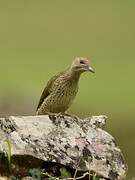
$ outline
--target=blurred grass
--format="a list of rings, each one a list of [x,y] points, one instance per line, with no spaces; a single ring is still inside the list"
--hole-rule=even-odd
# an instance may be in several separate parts
[[[76,56],[84,56],[90,58],[92,66],[95,68],[96,72],[94,75],[86,74],[81,78],[80,85],[80,91],[70,111],[84,117],[90,114],[92,115],[105,114],[109,117],[107,128],[115,137],[118,143],[122,149],[129,166],[129,177],[135,175],[134,170],[134,163],[135,159],[134,155],[135,143],[134,139],[135,135],[135,116],[134,112],[135,106],[135,70],[135,25],[134,21],[135,13],[135,0],[125,1],[109,0],[81,1],[82,0],[67,1],[59,0],[55,1],[49,0],[44,1],[28,0],[24,0],[20,1],[16,0],[11,1],[7,0],[4,1],[0,0],[0,111],[2,115],[11,114],[30,114],[34,113],[41,92],[47,81],[51,76],[69,66],[72,60]]]

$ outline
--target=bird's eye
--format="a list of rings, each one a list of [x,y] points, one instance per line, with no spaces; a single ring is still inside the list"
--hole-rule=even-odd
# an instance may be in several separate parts
[[[84,64],[86,63],[82,60],[80,60],[80,64]]]

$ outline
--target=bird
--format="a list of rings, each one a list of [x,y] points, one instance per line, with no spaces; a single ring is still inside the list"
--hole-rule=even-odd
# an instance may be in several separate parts
[[[66,113],[66,112],[71,105],[78,91],[78,87],[80,77],[82,73],[86,72],[90,72],[94,73],[95,72],[91,66],[88,59],[83,57],[76,57],[73,61],[71,65],[65,70],[57,74],[50,79],[47,84],[43,91],[38,104],[36,112],[36,115],[45,115],[49,113]]]

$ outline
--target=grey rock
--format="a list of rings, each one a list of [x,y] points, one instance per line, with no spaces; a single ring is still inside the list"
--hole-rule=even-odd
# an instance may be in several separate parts
[[[3,153],[3,143],[7,137],[11,144],[11,149],[12,157],[16,157],[16,158],[28,156],[32,158],[32,162],[36,161],[36,159],[41,160],[47,162],[56,162],[69,167],[73,169],[84,172],[89,170],[96,173],[99,177],[106,178],[113,180],[121,180],[126,178],[127,169],[127,165],[120,149],[116,144],[114,138],[108,133],[104,130],[107,118],[106,116],[95,116],[84,119],[77,118],[70,116],[65,116],[57,114],[56,115],[36,116],[28,116],[16,117],[12,116],[8,118],[0,118],[0,131],[2,135],[0,139],[0,152]]]

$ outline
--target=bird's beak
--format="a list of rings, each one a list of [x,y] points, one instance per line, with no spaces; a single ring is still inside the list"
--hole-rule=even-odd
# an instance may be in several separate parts
[[[90,66],[88,67],[88,71],[89,71],[93,73],[95,73],[94,69]]]

